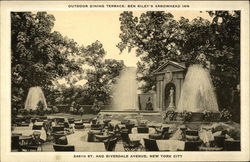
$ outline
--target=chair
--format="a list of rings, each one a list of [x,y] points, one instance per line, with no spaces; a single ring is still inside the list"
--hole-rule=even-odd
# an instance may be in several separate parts
[[[95,134],[92,132],[88,132],[87,142],[94,142],[95,140]]]
[[[104,126],[108,126],[108,123],[112,120],[108,119],[105,119],[107,120],[103,120]]]
[[[33,133],[33,136],[26,136],[28,137],[22,136],[28,139],[25,139],[25,142],[20,146],[21,150],[27,150],[28,152],[31,151],[37,151],[39,146],[41,145],[39,144],[37,139],[38,139],[40,138],[39,134],[40,132],[39,133],[35,132],[35,136],[34,135]],[[39,137],[34,137],[37,136],[39,136]],[[41,149],[42,151],[42,148]]]
[[[140,145],[140,143],[138,142],[131,142],[130,140],[127,132],[121,132],[121,137],[123,144],[124,150],[127,151],[137,151]]]
[[[162,130],[162,134],[166,132],[169,132],[169,127],[163,127]]]
[[[199,147],[201,146],[202,142],[203,141],[186,141],[185,144],[184,151],[199,151]]]
[[[149,133],[149,128],[147,127],[138,127],[137,130],[138,133]]]
[[[199,140],[199,136],[198,131],[194,130],[186,130],[185,133],[185,137],[187,141],[198,141]]]
[[[69,118],[68,120],[69,124],[73,124],[75,120],[73,119],[75,118]]]
[[[149,139],[152,139],[157,140],[162,139],[162,135],[160,134],[150,134],[149,137]]]
[[[64,118],[55,118],[56,122],[59,123],[64,123],[65,119],[64,121]]]
[[[17,126],[24,127],[28,127],[29,125],[29,123],[27,122],[22,122],[16,125],[19,125]]]
[[[67,145],[68,143],[67,137],[65,136],[63,136],[58,139],[56,144],[63,145]]]
[[[109,151],[114,151],[115,149],[116,144],[117,142],[117,138],[112,138],[114,139],[111,139],[106,142],[104,142],[106,150]]]
[[[185,133],[186,135],[193,136],[199,136],[198,131],[194,130],[186,130]]]
[[[96,141],[97,140],[100,142],[102,142],[109,139],[111,137],[107,135],[107,136],[95,134]]]
[[[145,147],[146,152],[147,151],[159,151],[158,144],[157,146],[156,140],[152,139],[149,139],[143,138]]]
[[[22,133],[12,133],[12,136],[22,136]]]
[[[85,123],[90,123],[92,121],[89,119],[82,119],[82,122]]]
[[[95,125],[96,123],[97,125],[97,119],[93,119],[92,118],[91,123]]]
[[[52,127],[52,132],[64,131],[64,127],[59,126],[61,127],[56,126],[54,127]]]
[[[170,135],[169,131],[169,127],[163,127],[162,130],[161,135],[163,140],[164,139],[169,139]]]
[[[217,147],[222,147],[223,148],[224,147],[225,137],[226,136],[222,135],[220,136],[214,136],[214,142]]]
[[[70,127],[69,124],[70,123],[64,122],[64,128],[69,128]]]
[[[32,130],[42,130],[42,127],[44,126],[40,125],[33,125]]]
[[[46,120],[47,118],[47,116],[40,116],[39,118],[43,120]]]
[[[18,149],[19,151],[20,147],[19,140],[19,136],[17,135],[12,135],[11,138],[11,149],[13,150]]]
[[[41,134],[40,132],[36,131],[34,131],[33,134],[32,146],[36,146],[41,148],[41,152],[42,150],[42,144],[44,141],[40,138]]]
[[[132,128],[134,128],[135,124],[126,124],[125,126],[127,130],[128,128],[128,132],[130,135]]]
[[[61,151],[63,152],[68,151],[75,151],[75,147],[72,145],[61,145],[55,144],[57,145],[53,145],[53,147],[56,152]]]
[[[59,140],[61,137],[66,137],[65,134],[61,134],[55,133],[53,134],[54,142],[54,143],[59,144],[60,143]]]
[[[99,124],[91,124],[91,130],[101,130],[102,128],[103,127]]]
[[[122,119],[121,124],[125,124],[125,125],[130,123],[130,120],[123,120]]]
[[[21,149],[24,149],[28,151],[29,152],[33,150],[33,151],[37,151],[38,150],[38,146],[32,145],[26,145],[21,147],[23,148]]]
[[[37,122],[42,122],[46,119],[39,118],[38,117]]]
[[[223,148],[221,147],[210,147],[200,146],[199,149],[199,151],[223,151]]]
[[[240,151],[241,150],[240,145],[240,141],[238,140],[225,140],[224,145],[224,150],[227,151]]]
[[[82,122],[80,123],[75,123],[75,129],[84,129],[84,126]]]

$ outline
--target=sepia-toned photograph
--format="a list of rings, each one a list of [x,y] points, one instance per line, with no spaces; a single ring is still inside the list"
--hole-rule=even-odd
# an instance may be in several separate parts
[[[31,11],[10,11],[11,35],[11,131],[11,152],[60,152],[64,151],[79,152],[145,152],[210,151],[241,151],[241,40],[241,10],[202,10],[128,11],[124,10],[102,11]]]

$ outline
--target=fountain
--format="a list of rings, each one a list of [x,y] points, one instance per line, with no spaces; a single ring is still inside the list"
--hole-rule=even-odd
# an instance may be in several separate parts
[[[138,99],[137,88],[138,90],[138,84],[136,80],[136,68],[134,67],[126,67],[121,72],[116,84],[114,86],[112,104],[112,108],[109,110],[103,110],[99,113],[101,120],[110,119],[114,120],[118,120],[120,121],[129,119],[135,121],[142,118],[150,120],[152,120],[152,118],[156,121],[161,121],[161,114],[158,112],[142,110],[139,110]]]
[[[138,85],[136,79],[136,68],[134,67],[128,67],[124,68],[120,75],[119,79],[117,81],[116,85],[114,86],[112,106],[112,110],[138,110],[138,100],[137,91]]]
[[[37,104],[41,101],[43,104],[43,108],[44,110],[47,109],[47,105],[45,97],[42,91],[41,87],[37,87],[39,86],[35,87],[31,87],[29,90],[27,98],[25,104],[25,109],[32,110],[36,110],[37,108]]]
[[[177,112],[181,112],[185,111],[192,112],[200,113],[206,111],[215,112],[219,112],[215,93],[214,92],[214,87],[213,87],[211,78],[208,70],[202,67],[202,65],[195,64],[190,66],[186,75],[181,94],[177,109]]]

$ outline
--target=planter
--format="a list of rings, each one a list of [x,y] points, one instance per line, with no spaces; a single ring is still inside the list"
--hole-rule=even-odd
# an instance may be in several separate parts
[[[192,122],[203,121],[204,117],[203,119],[204,116],[203,113],[197,113],[199,112],[195,113],[192,113],[192,115],[190,121]]]

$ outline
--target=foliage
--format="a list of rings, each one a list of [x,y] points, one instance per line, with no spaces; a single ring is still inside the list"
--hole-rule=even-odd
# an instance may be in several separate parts
[[[112,87],[120,73],[120,72],[124,67],[124,65],[123,61],[119,61],[114,59],[104,59],[104,57],[106,53],[102,45],[99,41],[97,41],[86,47],[83,51],[84,57],[86,59],[86,63],[89,65],[89,69],[86,70],[86,78],[87,82],[86,84],[88,93],[90,93],[91,99],[89,100],[93,103],[95,98],[96,99],[105,103],[109,101],[112,91]]]
[[[170,121],[174,121],[176,119],[176,115],[177,115],[175,111],[174,110],[170,110],[166,112],[166,119]]]
[[[226,109],[222,109],[220,112],[219,118],[221,118],[219,119],[225,121],[226,120],[227,121],[231,119],[232,118],[232,114],[227,110]]]
[[[205,110],[203,113],[203,120],[206,121],[212,121],[213,119],[213,113],[210,111]]]
[[[132,11],[125,11],[120,16],[120,24],[121,31],[120,36],[121,42],[116,46],[122,51],[127,48],[130,52],[132,48],[136,49],[136,55],[141,58],[138,64],[138,80],[144,83],[141,89],[145,92],[150,91],[155,84],[155,78],[152,76],[153,72],[167,60],[170,60],[178,62],[185,62],[187,67],[192,64],[198,63],[209,69],[215,86],[218,97],[219,107],[229,107],[230,93],[235,86],[240,83],[240,11],[210,11],[208,12],[212,18],[212,22],[209,21],[200,17],[196,18],[191,21],[183,17],[176,21],[171,13],[160,11],[150,11],[143,13],[138,17],[134,16]]]
[[[124,66],[124,62],[111,59],[104,59],[106,53],[101,42],[97,41],[86,47],[80,46],[73,40],[63,36],[58,32],[52,30],[55,20],[54,16],[43,12],[32,13],[30,12],[11,12],[11,56],[12,70],[11,68],[12,104],[18,109],[23,108],[28,91],[30,87],[37,86],[42,87],[49,105],[58,104],[71,104],[74,100],[79,104],[93,104],[94,99],[96,98],[104,102],[108,102],[112,90],[111,85],[115,83],[115,79]],[[86,80],[87,83],[83,86],[77,86],[76,83],[81,80]],[[65,84],[59,83],[58,79],[64,79]]]
[[[190,112],[184,111],[183,113],[182,111],[182,115],[184,119],[184,121],[190,121],[192,117],[192,112]]]
[[[74,61],[70,59],[70,56],[76,55],[78,53],[77,44],[72,40],[64,37],[58,32],[52,30],[54,23],[55,19],[53,15],[50,15],[45,12],[37,12],[36,14],[29,12],[11,12],[11,59],[12,67],[11,72],[12,98],[12,102],[15,106],[22,107],[29,88],[35,86],[41,86],[45,92],[49,91],[52,85],[53,80],[67,75],[73,71],[79,71],[80,69],[79,65]]]
[[[108,104],[111,96],[112,91],[112,87],[124,66],[124,62],[112,59],[103,59],[106,53],[102,45],[99,41],[97,41],[86,47],[81,47],[80,52],[83,59],[86,64],[84,66],[84,73],[81,73],[81,78],[87,82],[83,85],[77,85],[71,84],[68,86],[65,84],[57,84],[57,88],[49,95],[53,98],[49,101],[53,105],[58,104],[71,105],[73,101],[78,105],[92,105],[95,99],[105,104]]]

